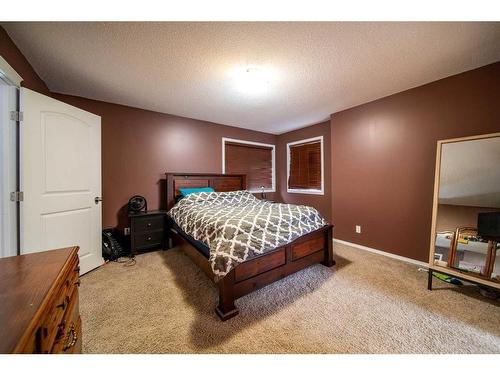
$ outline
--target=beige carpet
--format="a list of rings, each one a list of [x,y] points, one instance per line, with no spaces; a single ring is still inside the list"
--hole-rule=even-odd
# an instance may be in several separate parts
[[[81,292],[81,312],[83,323],[83,351],[89,353],[500,353],[500,302],[484,299],[473,286],[458,288],[437,280],[435,284],[436,290],[429,292],[426,288],[426,273],[417,271],[416,266],[335,243],[337,265],[332,270],[318,264],[238,300],[240,315],[226,322],[220,322],[213,311],[217,300],[216,289],[206,277],[183,253],[176,249],[163,252],[154,252],[138,256],[136,266],[128,268],[116,263],[108,264],[82,277]]]

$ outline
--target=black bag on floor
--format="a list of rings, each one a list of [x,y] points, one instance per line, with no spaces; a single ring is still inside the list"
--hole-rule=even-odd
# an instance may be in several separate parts
[[[127,255],[123,247],[118,240],[116,232],[114,229],[104,229],[102,232],[102,255],[105,260],[110,261],[114,261],[123,256]]]

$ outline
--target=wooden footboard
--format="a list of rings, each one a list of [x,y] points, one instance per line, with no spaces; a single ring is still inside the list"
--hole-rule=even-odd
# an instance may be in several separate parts
[[[234,268],[228,275],[218,282],[219,292],[219,303],[216,309],[216,313],[223,321],[232,318],[239,312],[234,303],[236,299],[281,279],[289,275],[316,263],[321,263],[331,268],[335,263],[333,259],[332,236],[333,226],[328,225],[315,231],[300,237],[294,241],[273,251],[247,261]]]
[[[331,268],[336,263],[333,259],[332,236],[333,226],[327,225],[315,231],[302,236],[284,246],[240,264],[222,279],[217,282],[219,293],[219,302],[215,312],[223,321],[231,318],[240,313],[235,305],[235,300],[245,295],[316,263],[320,263]],[[180,235],[174,233],[172,237],[175,243],[214,281],[215,278],[207,259],[196,249]]]

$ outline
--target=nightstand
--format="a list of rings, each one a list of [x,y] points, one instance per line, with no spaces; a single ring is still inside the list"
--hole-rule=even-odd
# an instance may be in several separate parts
[[[167,241],[166,234],[166,211],[146,211],[148,212],[134,213],[129,213],[130,224],[131,250],[132,254],[152,249],[165,248]]]

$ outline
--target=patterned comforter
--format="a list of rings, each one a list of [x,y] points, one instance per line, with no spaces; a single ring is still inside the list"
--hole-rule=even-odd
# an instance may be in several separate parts
[[[219,280],[240,263],[290,242],[300,236],[318,229],[327,224],[316,209],[307,206],[272,203],[260,200],[247,191],[236,191],[230,192],[194,193],[180,200],[168,213],[181,229],[195,239],[204,242],[210,249],[209,261],[215,275]]]

